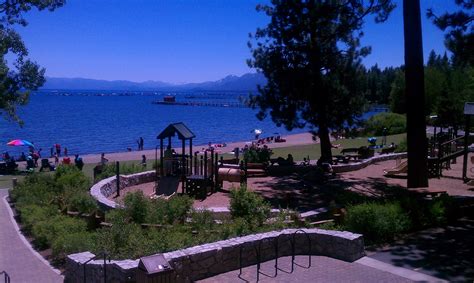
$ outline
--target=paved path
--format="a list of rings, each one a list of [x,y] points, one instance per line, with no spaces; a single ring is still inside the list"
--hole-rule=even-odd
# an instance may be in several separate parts
[[[393,244],[388,247],[369,254],[369,257],[389,264],[413,270],[450,281],[472,282],[474,279],[474,258],[472,255],[474,244],[474,217],[462,219],[455,223],[445,227],[428,229],[412,235],[399,242]]]
[[[10,276],[12,282],[32,282],[36,283],[43,282],[63,282],[62,276],[55,272],[41,256],[35,252],[24,238],[18,234],[18,226],[12,222],[11,211],[5,199],[8,193],[6,189],[0,189],[0,271],[5,270]],[[0,277],[0,282],[4,279]]]
[[[302,266],[295,265],[294,273],[279,271],[276,277],[273,277],[274,273],[274,260],[262,263],[261,272],[268,275],[260,274],[260,278],[259,282],[325,282],[395,282],[434,281],[438,279],[422,274],[401,268],[398,269],[375,260],[368,259],[365,257],[358,261],[350,263],[327,257],[319,256],[312,256],[312,266],[309,268],[305,268],[308,264],[308,256],[297,256],[295,261]],[[239,270],[232,271],[199,281],[204,283],[225,282],[256,282],[257,270],[255,265],[243,269],[243,274],[239,277]],[[286,271],[290,271],[291,267],[291,257],[284,257],[279,259],[279,267]]]

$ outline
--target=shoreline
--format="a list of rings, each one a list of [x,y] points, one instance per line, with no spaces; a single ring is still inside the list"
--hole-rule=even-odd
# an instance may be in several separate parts
[[[129,151],[121,152],[105,153],[105,157],[111,162],[116,161],[122,161],[141,160],[143,154],[146,156],[147,160],[155,160],[155,149],[147,149],[140,151]],[[313,141],[312,134],[308,132],[303,133],[293,134],[281,136],[287,142],[277,143],[273,142],[265,144],[270,148],[275,148],[288,147],[298,145],[318,144],[320,142]],[[217,152],[220,154],[228,153],[232,151],[237,147],[241,148],[253,141],[238,141],[236,142],[231,142],[226,144],[226,147],[217,148]],[[101,153],[96,153],[94,154],[90,154],[80,155],[85,163],[91,164],[100,162]],[[201,150],[203,148],[207,148],[209,145],[193,145],[193,151]],[[178,148],[174,147],[177,153],[181,153],[181,146]],[[180,141],[174,138],[174,145],[180,143]],[[189,145],[187,142],[186,146],[186,150],[189,150]],[[72,160],[75,155],[69,155]],[[160,153],[158,147],[158,158]],[[62,160],[63,156],[61,156],[60,161]]]

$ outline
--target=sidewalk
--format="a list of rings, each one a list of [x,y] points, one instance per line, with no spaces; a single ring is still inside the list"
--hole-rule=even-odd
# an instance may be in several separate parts
[[[278,266],[285,271],[279,270],[277,276],[273,278],[274,272],[274,260],[269,261],[262,263],[260,271],[266,275],[260,274],[258,282],[303,282],[307,283],[312,282],[398,282],[431,281],[438,281],[437,279],[420,273],[399,268],[395,270],[391,267],[382,268],[387,265],[379,262],[378,266],[374,268],[365,263],[368,260],[361,260],[351,263],[323,256],[312,256],[312,264],[310,268],[304,268],[308,266],[308,256],[297,256],[295,262],[301,266],[295,265],[294,273],[288,273],[291,269],[291,257],[283,257],[278,260]],[[257,276],[257,270],[256,265],[244,268],[241,276],[239,278],[239,270],[235,270],[198,281],[203,283],[234,282],[256,282]]]
[[[63,277],[56,273],[40,255],[33,250],[29,244],[18,231],[18,226],[12,222],[12,218],[11,211],[8,204],[5,199],[8,194],[7,189],[0,189],[0,271],[6,271],[10,276],[12,282],[63,282]]]

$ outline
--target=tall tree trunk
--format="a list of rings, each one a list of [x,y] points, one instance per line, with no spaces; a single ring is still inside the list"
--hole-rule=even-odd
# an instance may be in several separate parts
[[[329,131],[326,120],[326,115],[325,111],[323,110],[324,112],[320,112],[320,122],[318,126],[319,126],[318,135],[320,139],[321,157],[320,156],[321,161],[329,163],[332,163],[332,148],[329,135]]]
[[[421,25],[420,4],[420,0],[403,0],[405,50],[405,69],[407,112],[407,136],[408,158],[408,179],[407,184],[408,188],[428,187],[427,149],[424,93],[424,72]]]

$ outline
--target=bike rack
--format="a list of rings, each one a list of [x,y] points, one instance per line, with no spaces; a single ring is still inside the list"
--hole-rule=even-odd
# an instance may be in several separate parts
[[[86,271],[87,263],[88,263],[93,260],[104,257],[103,258],[103,267],[104,279],[104,283],[108,282],[107,281],[107,272],[106,261],[108,258],[109,264],[111,260],[109,255],[105,252],[104,252],[100,254],[99,254],[83,263],[84,268],[83,269],[83,273],[84,279],[83,277],[83,282],[86,283]]]
[[[6,271],[4,271],[0,272],[0,275],[2,275],[3,273],[4,277],[4,282],[6,283],[10,283],[10,277]]]
[[[304,230],[300,229],[296,231],[295,231],[292,236],[292,242],[291,240],[292,246],[292,262],[291,273],[292,273],[294,269],[294,265],[296,264],[296,265],[306,269],[310,268],[312,264],[311,253],[312,247],[311,240],[309,236]],[[297,263],[295,263],[295,237],[298,232],[300,232],[304,233],[305,236],[308,241],[309,246],[308,259],[308,266],[304,266]]]
[[[291,246],[291,271],[287,271],[282,269],[278,267],[279,249],[279,238],[284,234],[281,234],[273,240],[273,244],[275,251],[275,259],[274,268],[275,270],[273,275],[269,275],[264,273],[260,271],[261,265],[261,247],[263,240],[261,239],[257,245],[252,245],[255,250],[257,259],[257,282],[259,282],[260,274],[268,277],[275,278],[278,274],[278,270],[282,271],[289,274],[293,273],[295,265],[307,269],[312,266],[312,260],[311,255],[312,245],[311,240],[308,234],[303,230],[299,229],[292,234],[290,242]],[[308,241],[309,246],[308,257],[308,265],[306,266],[299,264],[295,262],[296,244],[295,238],[297,233],[303,233]],[[243,245],[240,245],[239,250],[239,273],[238,278],[245,280],[245,279],[241,277],[243,268],[242,263],[242,257]]]

